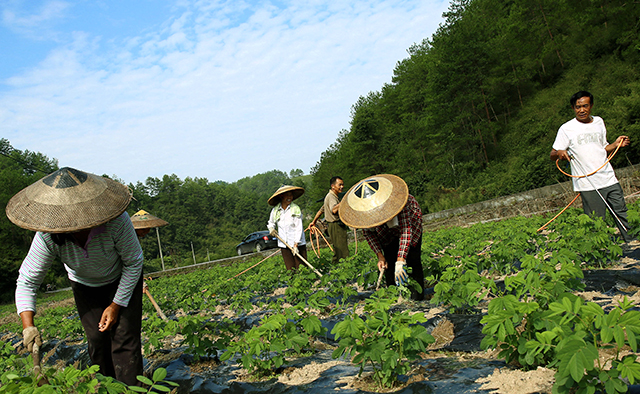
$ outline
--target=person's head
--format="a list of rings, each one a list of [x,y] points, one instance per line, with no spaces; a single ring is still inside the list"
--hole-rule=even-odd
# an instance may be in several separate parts
[[[330,187],[333,192],[337,194],[341,192],[343,192],[342,191],[344,187],[344,183],[342,178],[338,176],[335,176],[330,179]]]
[[[142,238],[148,234],[150,232],[151,228],[138,228],[140,229],[135,229],[136,234],[138,238]]]
[[[280,202],[286,209],[287,203],[285,206],[285,194],[290,192],[290,198],[289,203],[294,200],[298,198],[304,194],[304,188],[290,185],[282,185],[268,200],[268,204],[272,206],[276,206]]]
[[[586,91],[579,91],[570,97],[570,102],[571,106],[574,111],[576,118],[579,122],[586,123],[591,123],[591,110],[593,106],[594,102],[594,98],[592,94]]]
[[[280,199],[281,205],[284,208],[288,207],[294,199],[294,195],[292,191],[286,191],[280,195]]]

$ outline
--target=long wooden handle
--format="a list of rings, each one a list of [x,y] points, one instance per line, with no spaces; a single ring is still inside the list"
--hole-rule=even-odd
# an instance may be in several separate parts
[[[380,286],[382,278],[383,278],[384,273],[384,269],[383,269],[381,270],[380,271],[380,272],[377,282],[376,290],[378,290]]]
[[[143,290],[144,292],[147,296],[156,310],[158,314],[161,318],[163,320],[167,320],[167,318],[162,311],[150,293],[147,287],[145,286],[144,285]]]
[[[310,268],[318,275],[321,277],[324,276],[314,267],[302,256],[282,239],[276,231],[275,235],[279,240],[297,256]]]

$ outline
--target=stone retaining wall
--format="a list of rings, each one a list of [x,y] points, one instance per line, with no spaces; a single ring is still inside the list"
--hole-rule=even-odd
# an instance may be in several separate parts
[[[560,210],[569,203],[576,195],[572,188],[571,181],[569,181],[508,196],[493,199],[456,208],[427,214],[423,216],[426,230],[431,230],[442,227],[470,225],[476,223],[497,220],[521,215],[526,216]],[[615,170],[617,176],[623,189],[628,203],[640,197],[636,193],[640,192],[640,164]],[[573,206],[581,208],[581,200],[577,199]]]

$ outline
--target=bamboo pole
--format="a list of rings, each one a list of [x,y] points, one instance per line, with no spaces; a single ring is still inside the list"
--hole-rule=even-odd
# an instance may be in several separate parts
[[[230,281],[232,279],[237,277],[255,267],[265,261],[279,252],[279,250],[276,251],[259,262],[241,272],[232,277],[227,279],[227,281]]]

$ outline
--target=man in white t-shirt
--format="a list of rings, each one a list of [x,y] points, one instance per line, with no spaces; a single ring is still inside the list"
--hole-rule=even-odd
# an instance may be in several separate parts
[[[623,191],[609,162],[600,169],[607,160],[608,155],[619,147],[629,146],[630,141],[627,136],[619,136],[614,143],[608,144],[606,136],[606,128],[602,119],[597,116],[591,116],[594,100],[593,95],[585,91],[580,91],[571,96],[570,103],[575,113],[575,118],[563,124],[559,129],[550,156],[552,160],[568,160],[571,164],[571,171],[574,176],[589,174],[597,170],[594,174],[587,177],[577,178],[572,178],[574,191],[580,192],[584,211],[587,215],[594,214],[604,219],[608,205],[618,219],[614,219],[624,241],[628,243],[634,239],[628,232],[630,228],[627,219],[627,208],[624,200]]]

